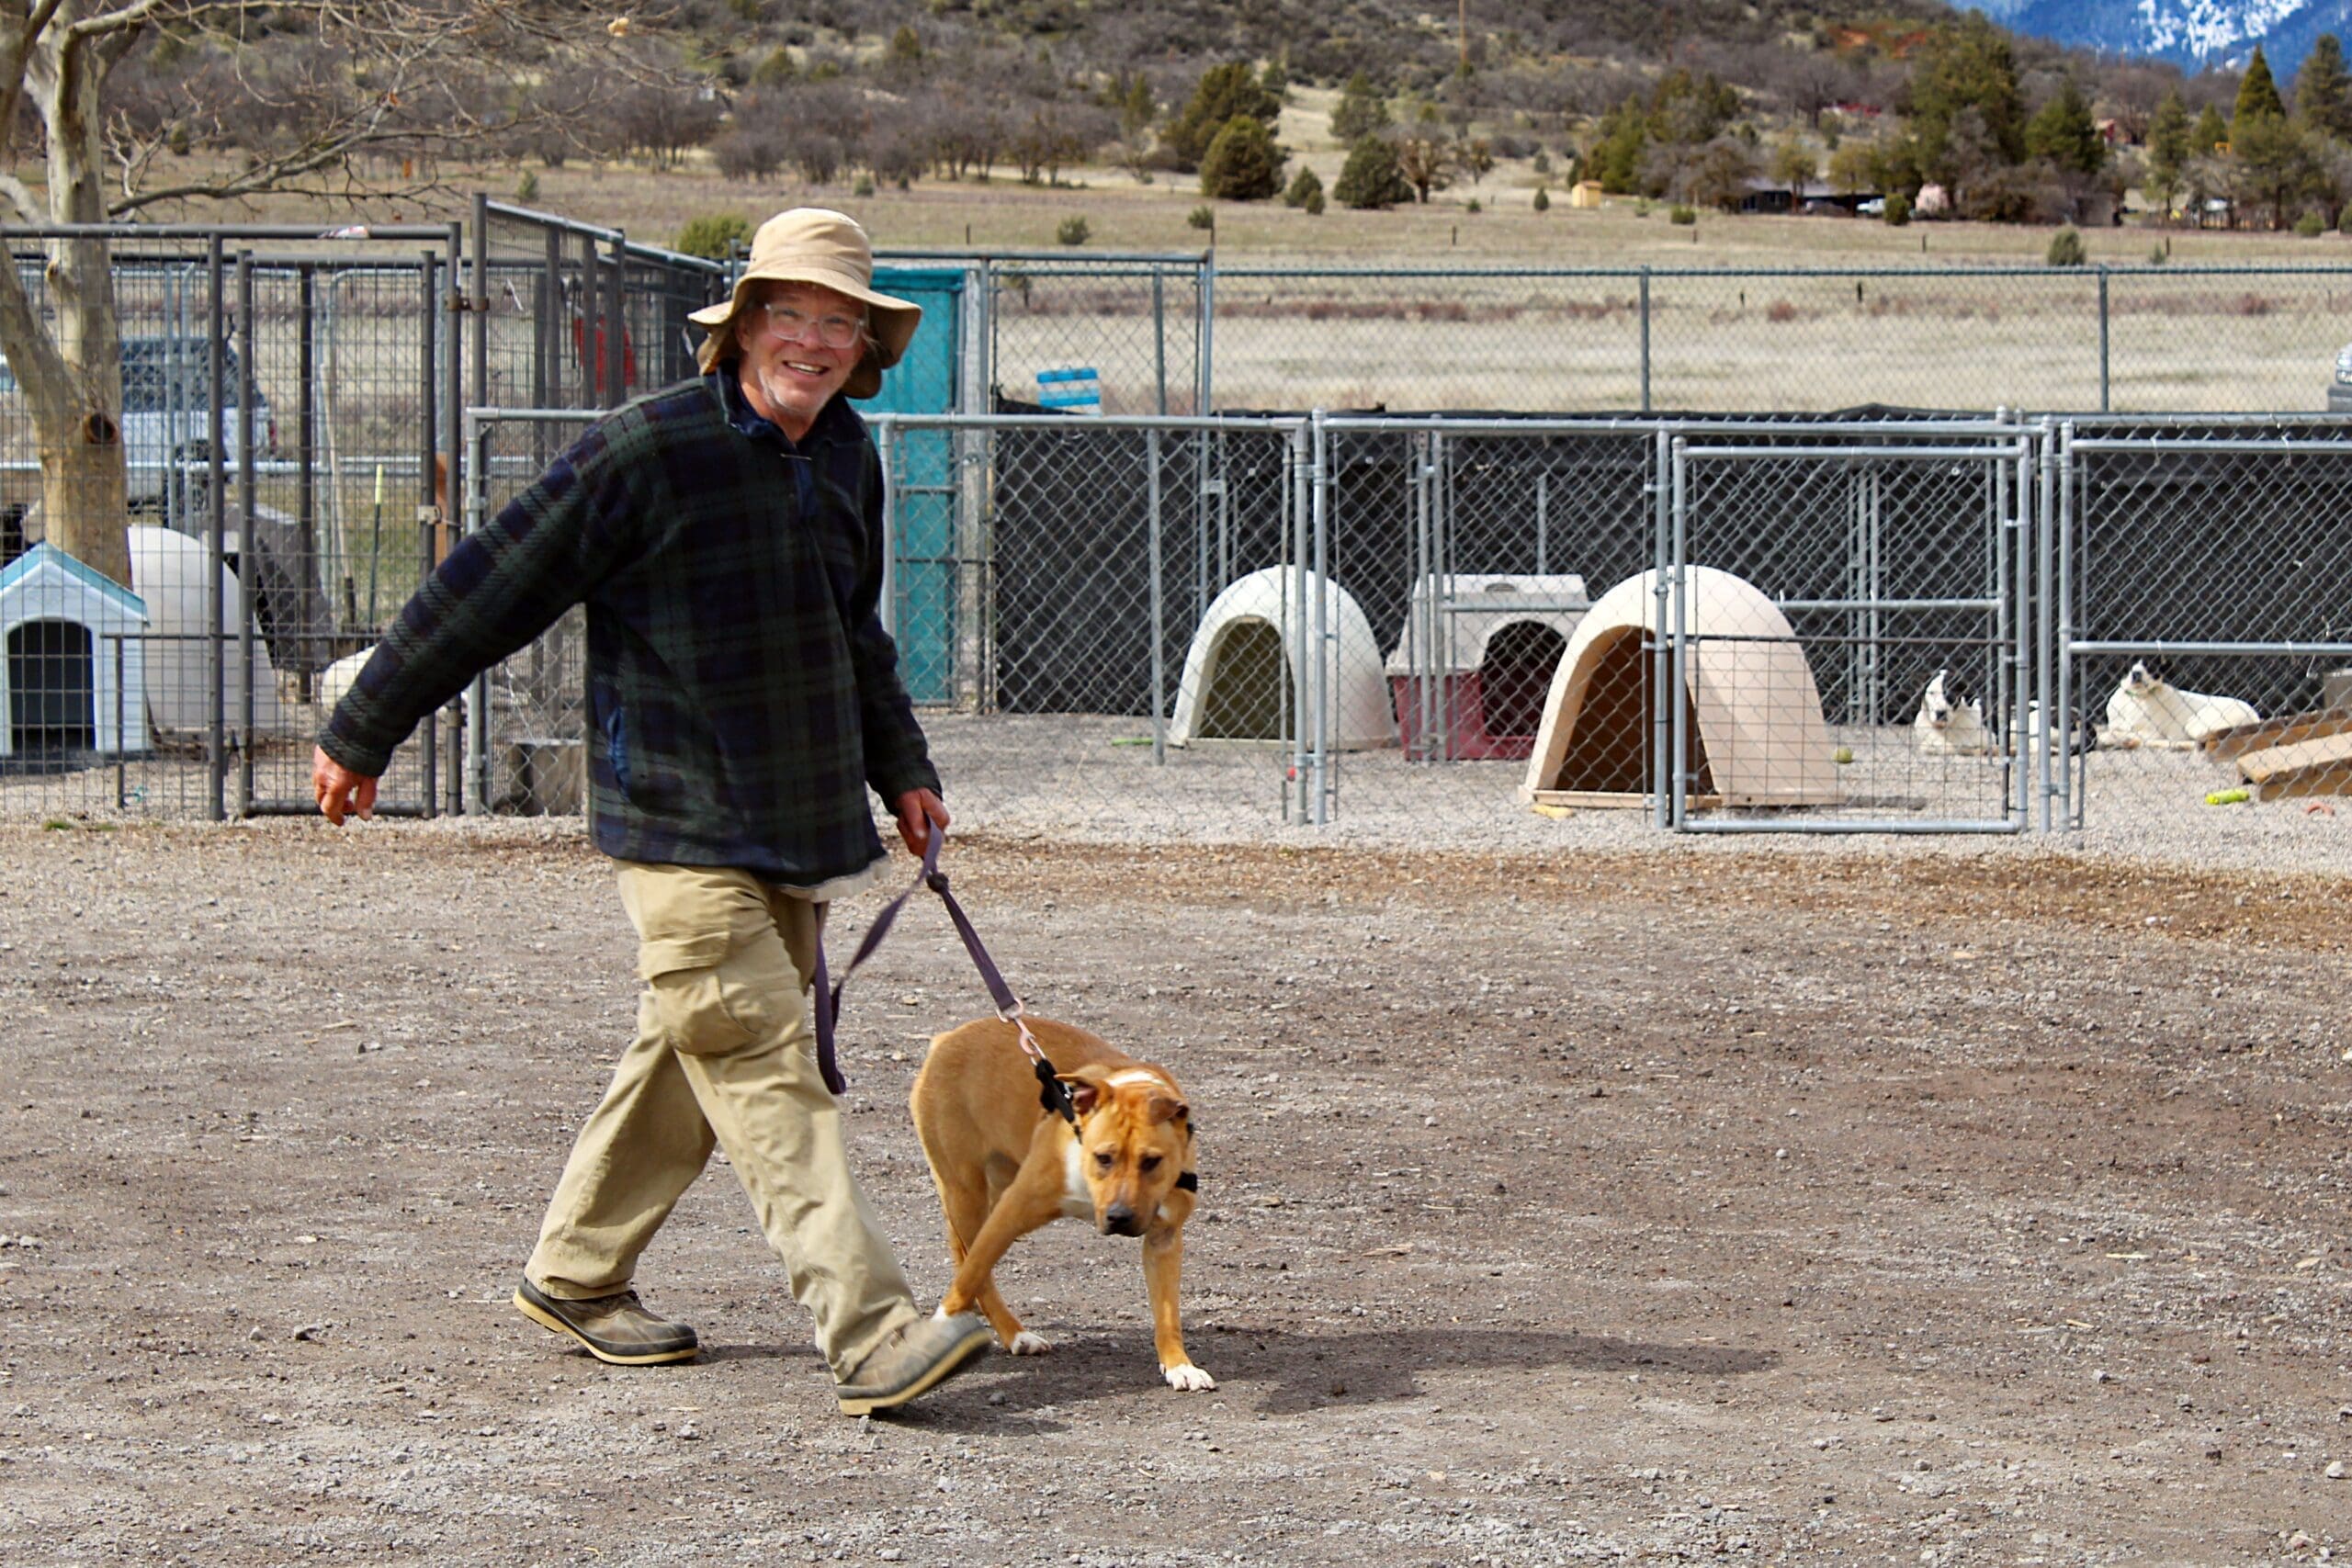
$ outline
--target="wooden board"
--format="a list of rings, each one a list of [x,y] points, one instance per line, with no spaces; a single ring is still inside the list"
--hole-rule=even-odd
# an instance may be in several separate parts
[[[1627,809],[1647,807],[1652,804],[1649,797],[1640,794],[1564,790],[1537,790],[1532,792],[1532,802],[1537,805],[1578,807]],[[1690,810],[1713,810],[1722,808],[1723,797],[1719,795],[1692,795],[1688,803]]]
[[[2330,709],[2284,716],[2220,730],[2204,738],[2201,743],[2206,753],[2217,761],[2230,760],[2256,751],[2352,732],[2352,709]]]
[[[2317,795],[2352,795],[2352,731],[2251,752],[2237,759],[2238,772],[2256,791],[2256,797],[2263,800]]]

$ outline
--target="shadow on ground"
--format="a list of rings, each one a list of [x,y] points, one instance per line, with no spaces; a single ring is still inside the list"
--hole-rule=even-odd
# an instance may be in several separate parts
[[[1652,1375],[1710,1378],[1743,1376],[1773,1369],[1781,1359],[1777,1352],[1729,1347],[1662,1344],[1607,1336],[1499,1329],[1419,1329],[1319,1335],[1231,1328],[1188,1334],[1188,1348],[1227,1394],[1250,1400],[1265,1414],[1289,1414],[1334,1406],[1364,1405],[1442,1393],[1449,1374],[1470,1371],[1532,1372],[1554,1369],[1597,1372],[1641,1371]],[[1051,1354],[1017,1360],[993,1354],[965,1378],[908,1409],[900,1420],[954,1430],[979,1422],[1001,1430],[1007,1416],[1030,1418],[1042,1430],[1058,1429],[1049,1417],[1071,1404],[1161,1390],[1164,1384],[1146,1335],[1057,1338]]]

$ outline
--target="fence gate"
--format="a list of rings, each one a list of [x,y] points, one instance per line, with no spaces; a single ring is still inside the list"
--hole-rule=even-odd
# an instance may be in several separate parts
[[[2055,709],[2070,716],[2067,762],[2052,787],[2066,826],[2082,829],[2091,818],[2158,823],[2201,812],[2209,795],[2241,787],[2256,801],[2346,793],[2352,785],[2352,608],[2344,592],[2352,576],[2352,537],[2342,523],[2352,505],[2352,420],[2272,415],[2082,422],[2059,430],[2059,502],[2051,596],[2057,608]]]
[[[2038,690],[2024,614],[2032,585],[2036,434],[2005,421],[1665,425],[1658,569],[1620,589],[1627,603],[1596,604],[1580,680],[1603,688],[1640,678],[1662,824],[1684,831],[2016,832],[2028,826],[2028,776],[2037,747],[2019,739]],[[1626,656],[1641,639],[1650,669]]]

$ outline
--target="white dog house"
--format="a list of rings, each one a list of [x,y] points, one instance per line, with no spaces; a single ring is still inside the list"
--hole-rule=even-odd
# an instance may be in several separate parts
[[[1783,614],[1749,583],[1720,570],[1688,568],[1685,625],[1690,636],[1683,701],[1696,782],[1692,793],[1726,805],[1786,807],[1835,804],[1841,798],[1837,771],[1818,692],[1801,646]],[[1530,800],[1567,794],[1598,803],[1614,797],[1637,801],[1644,789],[1652,749],[1656,653],[1645,649],[1657,621],[1655,571],[1622,581],[1596,601],[1570,638],[1554,675],[1521,794]]]
[[[46,754],[140,752],[149,747],[142,702],[147,610],[138,596],[44,541],[34,545],[0,572],[0,709],[6,709],[6,728],[0,734],[0,756],[23,761]]]
[[[1544,697],[1566,644],[1590,606],[1581,575],[1452,574],[1425,576],[1413,584],[1403,627],[1386,667],[1403,742],[1408,750],[1450,760],[1522,759],[1530,755],[1544,710]]]
[[[1295,726],[1305,656],[1320,628],[1337,639],[1327,671],[1330,686],[1332,745],[1342,750],[1363,750],[1396,744],[1396,731],[1383,679],[1379,648],[1363,612],[1350,593],[1313,573],[1272,567],[1238,578],[1216,597],[1191,641],[1168,739],[1178,747],[1204,740],[1277,740]]]
[[[129,529],[133,582],[147,607],[155,638],[148,665],[147,698],[151,722],[159,730],[197,731],[209,727],[212,711],[205,637],[211,627],[204,589],[209,563],[207,541],[162,526],[141,525]],[[220,625],[232,629],[223,648],[226,725],[231,731],[243,731],[244,706],[243,661],[236,639],[238,581],[224,564],[218,575]],[[255,730],[267,731],[283,728],[276,675],[257,627],[254,637]]]

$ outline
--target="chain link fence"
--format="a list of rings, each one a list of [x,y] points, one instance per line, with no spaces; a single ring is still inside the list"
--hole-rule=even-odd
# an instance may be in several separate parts
[[[2051,642],[2057,671],[2056,700],[2081,744],[2053,790],[2069,824],[2214,805],[2312,799],[2311,811],[2334,811],[2326,798],[2352,792],[2352,448],[2341,422],[2253,419],[2068,423],[2058,433]]]
[[[1830,398],[2066,408],[2323,400],[2352,273],[2335,268],[1774,272],[1224,269],[1198,257],[899,256],[960,286],[944,412],[874,415],[893,492],[888,619],[966,818],[1066,829],[1151,815],[1189,827],[1487,821],[1620,806],[1623,821],[1703,830],[2001,831],[2086,824],[2241,787],[2260,797],[2339,791],[2352,637],[2343,516],[2352,461],[2344,423],[2313,416],[1798,414]],[[309,810],[309,744],[326,708],[458,527],[481,526],[607,405],[692,372],[691,310],[726,292],[730,269],[542,214],[478,200],[470,229],[107,231],[123,337],[121,412],[133,592],[43,548],[62,480],[22,384],[0,379],[0,592],[9,719],[0,810],[195,817]],[[582,793],[582,626],[576,611],[401,747],[381,796],[388,811],[577,811]],[[72,319],[43,280],[59,234],[12,235],[17,283],[46,321]],[[1036,416],[1039,372],[1091,372],[1102,412]],[[2134,664],[2195,703],[2179,736],[2136,734],[2154,696]],[[1198,413],[1317,401],[1414,406],[1414,416]],[[1624,409],[1574,419],[1440,412],[1517,405]],[[1727,411],[1701,420],[1639,413],[1661,398]]]
[[[223,817],[309,807],[310,742],[347,655],[365,646],[430,568],[435,453],[442,447],[451,232],[440,227],[314,232],[274,228],[195,230],[116,227],[11,231],[14,279],[44,340],[64,349],[118,334],[113,352],[76,353],[98,367],[95,384],[79,382],[63,365],[11,367],[0,380],[0,620],[6,637],[7,730],[0,755],[0,799],[13,814],[96,807],[134,815]],[[388,809],[417,808],[424,788],[413,760],[385,782]],[[111,536],[127,537],[126,582],[93,569],[80,554],[102,557]],[[110,319],[91,290],[111,292]]]

